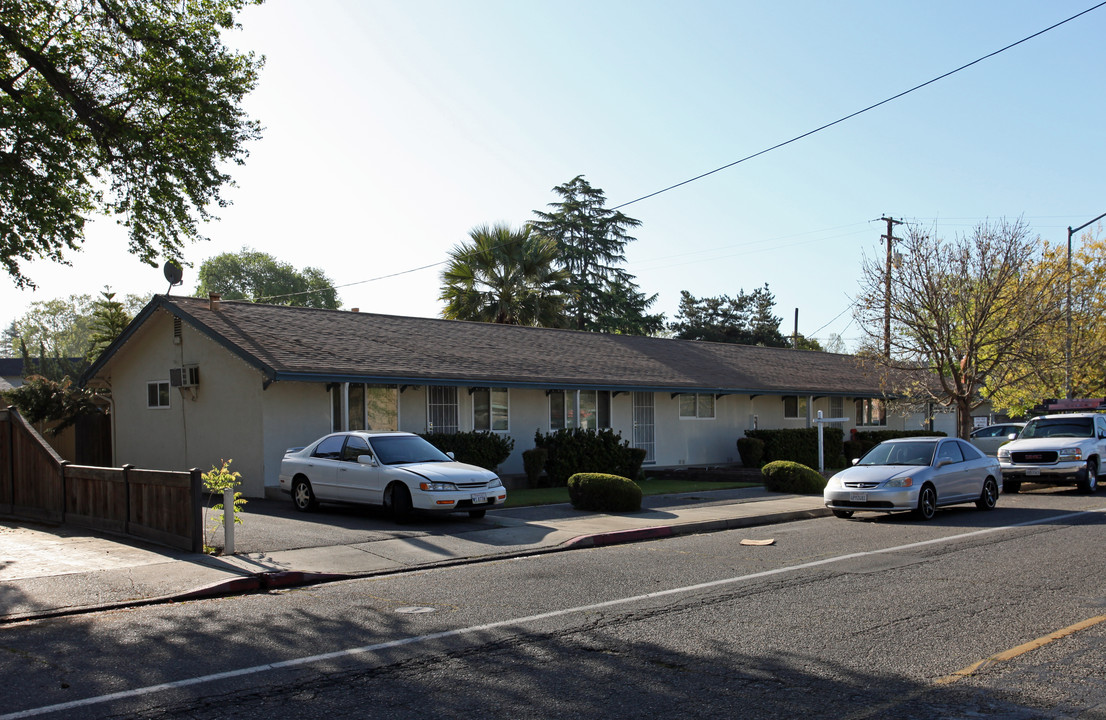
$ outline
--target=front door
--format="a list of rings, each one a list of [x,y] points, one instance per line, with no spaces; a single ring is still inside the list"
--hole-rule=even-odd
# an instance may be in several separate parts
[[[633,447],[646,450],[644,463],[648,464],[655,463],[654,402],[654,394],[650,392],[633,392],[633,434],[632,441]]]

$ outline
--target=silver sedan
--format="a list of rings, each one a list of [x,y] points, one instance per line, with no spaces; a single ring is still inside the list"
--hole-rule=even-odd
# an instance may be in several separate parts
[[[930,437],[913,437],[888,440],[877,445],[848,468],[831,477],[824,491],[824,501],[837,517],[847,518],[862,510],[882,512],[912,511],[921,519],[927,520],[933,518],[937,507],[972,502],[981,510],[992,510],[996,505],[1001,484],[1001,472],[997,459],[985,455],[971,444],[956,438]]]

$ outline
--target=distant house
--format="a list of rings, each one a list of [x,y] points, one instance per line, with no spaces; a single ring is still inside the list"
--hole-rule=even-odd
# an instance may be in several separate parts
[[[415,432],[484,430],[511,436],[515,452],[499,469],[504,474],[522,473],[521,452],[532,447],[534,434],[566,427],[611,428],[636,447],[646,449],[646,463],[656,466],[740,463],[735,441],[749,428],[809,427],[818,410],[826,417],[848,417],[844,430],[859,426],[921,427],[921,420],[888,415],[877,380],[861,375],[852,356],[795,350],[268,305],[157,295],[83,376],[86,385],[111,389],[115,463],[162,469],[208,468],[227,457],[243,475],[245,495],[256,497],[275,491],[283,451],[339,429],[395,429]]]
[[[10,389],[23,385],[23,362],[22,358],[0,358],[0,390]]]

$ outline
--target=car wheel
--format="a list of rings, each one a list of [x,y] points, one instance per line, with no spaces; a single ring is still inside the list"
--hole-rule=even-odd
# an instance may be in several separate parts
[[[992,478],[988,477],[985,481],[980,496],[976,501],[976,507],[981,510],[992,510],[996,507],[998,496],[998,487],[996,481]]]
[[[486,513],[486,509],[477,509],[468,511],[469,518],[479,519],[485,517]]]
[[[385,505],[392,519],[397,522],[403,522],[409,518],[412,510],[412,503],[410,493],[407,487],[402,483],[397,482],[392,484],[386,493]]]
[[[293,502],[296,509],[302,512],[307,512],[316,509],[317,505],[317,500],[314,495],[309,481],[306,478],[300,477],[294,480],[291,493]]]
[[[1096,460],[1092,458],[1086,462],[1086,479],[1079,483],[1079,489],[1088,494],[1096,492],[1098,483],[1098,468]]]
[[[927,484],[923,486],[919,494],[918,506],[915,512],[916,516],[922,520],[929,520],[934,517],[936,510],[937,495],[933,486]]]
[[[1003,492],[1008,493],[1015,494],[1019,492],[1021,485],[1021,481],[1003,481]]]
[[[854,511],[848,510],[833,509],[832,511],[834,515],[838,518],[846,519],[850,518],[854,515]]]

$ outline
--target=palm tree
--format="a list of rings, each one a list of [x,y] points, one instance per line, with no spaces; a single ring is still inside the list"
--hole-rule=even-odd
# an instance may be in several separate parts
[[[537,234],[528,226],[513,230],[505,224],[475,226],[470,232],[470,241],[455,246],[449,253],[449,265],[442,273],[442,288],[440,299],[447,303],[442,312],[443,318],[546,327],[564,327],[568,325],[566,302],[569,285],[569,272],[559,265],[556,242]]]

